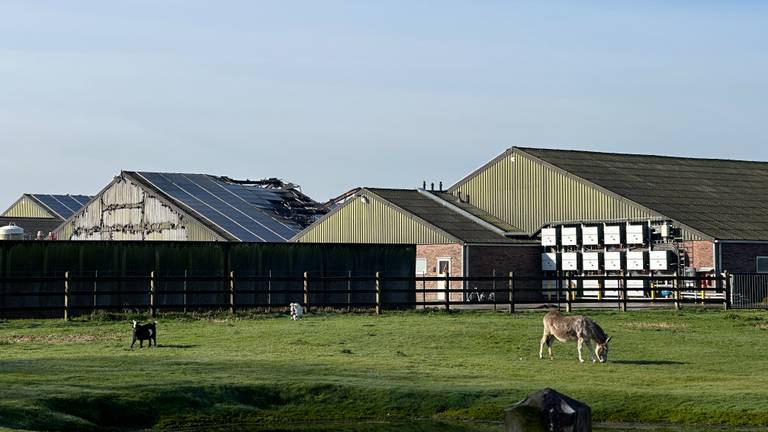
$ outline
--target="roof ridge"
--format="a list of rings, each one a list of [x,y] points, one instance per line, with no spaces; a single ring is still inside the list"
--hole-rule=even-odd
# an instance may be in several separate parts
[[[626,156],[646,158],[684,159],[687,160],[708,161],[717,162],[730,162],[747,163],[764,165],[768,165],[768,161],[759,161],[738,159],[716,158],[697,157],[685,156],[675,156],[654,154],[628,153],[597,151],[572,149],[549,148],[537,147],[519,147],[515,146],[507,150],[517,149],[525,152],[530,151],[541,151],[550,152],[571,153],[594,154],[617,156]]]

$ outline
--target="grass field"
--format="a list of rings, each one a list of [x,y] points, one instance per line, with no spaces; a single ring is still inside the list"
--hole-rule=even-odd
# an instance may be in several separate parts
[[[768,314],[762,312],[684,311],[590,312],[613,338],[608,364],[578,364],[574,344],[555,344],[555,361],[537,359],[542,313],[507,314],[486,312],[431,312],[388,313],[382,316],[333,314],[310,315],[295,323],[283,315],[242,318],[161,316],[158,320],[159,348],[129,350],[131,328],[127,317],[101,316],[67,322],[59,320],[16,320],[0,322],[0,427],[15,429],[93,429],[113,427],[202,430],[192,426],[224,423],[249,429],[256,425],[274,425],[289,419],[333,421],[355,419],[503,420],[503,408],[540,388],[551,387],[591,405],[596,422],[676,423],[702,430],[704,425],[768,427]],[[419,430],[460,430],[443,423],[437,428]]]

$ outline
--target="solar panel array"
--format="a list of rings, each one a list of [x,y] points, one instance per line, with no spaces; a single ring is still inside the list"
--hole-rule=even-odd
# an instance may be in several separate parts
[[[31,194],[32,197],[56,215],[63,219],[67,219],[84,206],[93,197],[82,195],[62,195],[40,194]]]
[[[267,189],[258,186],[237,184],[224,181],[212,176],[200,174],[137,172],[137,174],[151,185],[196,213],[202,218],[219,227],[240,241],[269,242],[285,242],[300,231],[300,227],[292,222],[279,216],[275,211],[282,206],[284,201],[280,191]]]

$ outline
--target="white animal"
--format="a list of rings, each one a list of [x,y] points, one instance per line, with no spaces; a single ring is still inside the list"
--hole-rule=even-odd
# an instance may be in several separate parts
[[[586,342],[591,359],[595,362],[595,355],[599,362],[603,363],[607,361],[610,338],[605,333],[601,327],[590,318],[582,315],[572,316],[562,316],[559,311],[554,310],[547,313],[543,319],[544,330],[540,345],[540,350],[539,357],[543,359],[543,349],[546,344],[550,359],[553,359],[552,344],[555,338],[562,342],[573,340],[577,340],[577,349],[580,362],[584,362],[582,355],[582,346]],[[590,341],[594,341],[596,345],[593,356],[593,349]]]
[[[304,309],[302,305],[298,303],[290,303],[290,310],[291,320],[300,320],[302,316],[304,313]]]

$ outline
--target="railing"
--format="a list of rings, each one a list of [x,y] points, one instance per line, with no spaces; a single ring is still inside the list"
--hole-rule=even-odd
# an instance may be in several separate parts
[[[290,302],[301,302],[306,308],[371,309],[380,314],[387,309],[492,307],[505,309],[512,314],[518,308],[557,304],[569,311],[576,307],[615,307],[625,312],[629,307],[664,306],[679,308],[686,304],[716,305],[731,308],[731,277],[726,274],[718,276],[575,276],[554,278],[510,274],[502,276],[469,277],[455,276],[421,276],[399,277],[377,274],[368,276],[314,276],[307,273],[291,276],[259,275],[196,276],[187,274],[176,276],[151,274],[130,276],[74,275],[67,272],[58,276],[38,277],[8,276],[0,278],[0,312],[7,316],[22,316],[37,312],[62,315],[68,320],[73,314],[99,310],[144,310],[154,317],[160,310],[185,312],[195,309],[227,309],[231,314],[242,309],[284,310]],[[41,290],[52,285],[54,290]]]

